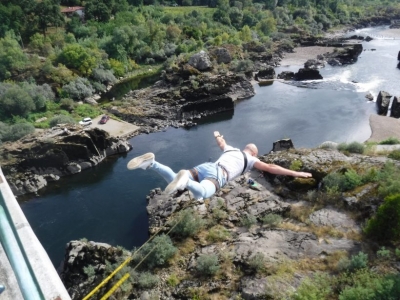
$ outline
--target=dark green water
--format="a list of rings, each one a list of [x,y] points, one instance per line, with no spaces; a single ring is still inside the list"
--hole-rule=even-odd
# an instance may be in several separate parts
[[[213,131],[217,130],[221,132],[229,144],[240,147],[250,142],[256,143],[261,154],[267,153],[271,150],[273,141],[283,138],[292,138],[295,147],[314,147],[327,140],[338,142],[364,141],[370,136],[369,115],[375,112],[375,103],[367,102],[364,95],[369,91],[377,94],[382,83],[392,82],[395,70],[390,67],[397,64],[397,43],[386,47],[384,42],[379,41],[366,45],[378,49],[374,52],[365,52],[357,64],[350,66],[337,68],[327,67],[321,70],[324,80],[316,84],[316,89],[298,88],[277,82],[270,86],[256,88],[257,95],[250,99],[237,102],[234,113],[218,115],[201,121],[198,126],[187,129],[177,129],[171,128],[166,131],[134,137],[130,140],[134,150],[123,156],[110,158],[96,167],[76,175],[64,178],[39,192],[39,196],[20,204],[32,227],[48,253],[55,266],[59,265],[64,255],[66,242],[84,237],[90,240],[123,246],[129,249],[135,246],[139,246],[148,238],[147,229],[146,196],[150,189],[158,187],[165,188],[166,184],[157,174],[142,170],[128,171],[125,166],[132,157],[151,151],[155,153],[157,160],[170,166],[177,171],[182,168],[189,168],[202,162],[217,159],[220,151],[213,137]],[[379,61],[380,68],[374,67],[373,60]],[[387,90],[395,94],[397,90]],[[352,80],[358,81],[353,85]]]

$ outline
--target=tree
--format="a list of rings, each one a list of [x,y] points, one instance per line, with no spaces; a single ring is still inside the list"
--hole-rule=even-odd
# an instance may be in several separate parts
[[[37,23],[40,30],[42,30],[44,36],[48,27],[52,26],[59,27],[64,24],[64,18],[61,13],[59,5],[59,1],[55,0],[44,0],[39,2],[38,2],[36,6],[34,11],[37,18]]]
[[[28,60],[26,56],[23,52],[13,32],[8,32],[4,38],[0,39],[0,81],[12,77],[16,73],[20,72],[27,66]]]
[[[3,95],[0,100],[0,104],[1,108],[6,115],[10,116],[10,115],[26,117],[31,111],[35,109],[35,104],[32,98],[25,90],[16,85],[11,86]]]
[[[91,75],[92,71],[96,66],[96,58],[92,54],[87,51],[87,49],[78,44],[70,44],[65,47],[59,55],[57,59],[58,62],[70,68],[71,68],[84,75]]]
[[[102,1],[92,0],[88,0],[90,1],[86,1],[85,8],[85,19],[88,20],[95,20],[101,22],[107,22],[110,20],[112,11],[112,7],[108,6]]]

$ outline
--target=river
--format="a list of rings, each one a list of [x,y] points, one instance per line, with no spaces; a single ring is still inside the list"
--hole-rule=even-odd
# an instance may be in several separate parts
[[[260,155],[271,151],[273,141],[284,138],[292,138],[295,147],[316,147],[324,141],[347,142],[356,141],[363,142],[370,137],[369,115],[376,112],[375,102],[368,102],[365,96],[369,91],[376,96],[381,89],[396,95],[400,95],[398,83],[400,71],[397,67],[397,54],[400,49],[400,41],[379,36],[382,28],[369,28],[357,31],[357,34],[379,37],[371,42],[362,42],[365,50],[356,64],[339,67],[327,66],[320,70],[323,80],[309,83],[315,88],[302,88],[278,82],[262,87],[256,86],[256,95],[250,99],[240,101],[236,103],[234,113],[226,113],[204,119],[195,127],[188,129],[169,128],[164,131],[135,137],[130,140],[134,150],[122,156],[109,158],[96,167],[78,174],[64,178],[39,191],[40,194],[20,203],[23,210],[34,231],[46,250],[55,266],[59,266],[65,253],[65,246],[69,241],[84,238],[89,240],[123,246],[128,249],[141,245],[148,237],[148,220],[146,210],[146,196],[151,189],[158,187],[165,188],[166,184],[155,172],[140,170],[128,171],[125,166],[131,158],[146,152],[154,152],[157,160],[170,166],[177,171],[182,168],[188,168],[202,162],[216,159],[220,153],[213,136],[213,130],[219,130],[229,144],[240,147],[249,142],[257,143]],[[300,66],[278,67],[276,73],[286,70],[297,71]]]

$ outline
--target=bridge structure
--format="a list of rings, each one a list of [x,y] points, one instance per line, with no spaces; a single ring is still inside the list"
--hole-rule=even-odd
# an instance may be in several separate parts
[[[9,186],[0,167],[0,300],[69,300],[71,299],[49,257],[33,231]]]

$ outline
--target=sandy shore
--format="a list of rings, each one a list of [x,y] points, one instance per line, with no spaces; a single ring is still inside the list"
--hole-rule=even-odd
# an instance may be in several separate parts
[[[383,116],[372,114],[369,119],[370,124],[372,133],[370,138],[366,141],[371,142],[379,142],[388,138],[392,137],[396,138],[400,140],[400,120],[392,117]]]
[[[298,47],[294,48],[294,52],[292,53],[286,53],[285,57],[281,60],[281,66],[294,65],[303,65],[307,60],[312,59],[316,59],[318,55],[320,55],[329,52],[333,52],[334,47],[311,46],[307,46],[309,47]]]
[[[390,28],[378,32],[377,34],[378,38],[380,36],[383,38],[389,38],[400,39],[400,29],[390,29]]]

